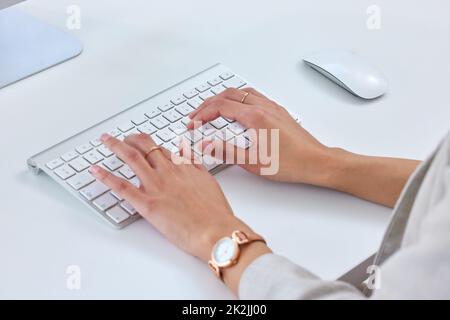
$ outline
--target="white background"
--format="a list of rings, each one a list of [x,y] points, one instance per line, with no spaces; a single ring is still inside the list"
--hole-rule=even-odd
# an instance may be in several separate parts
[[[0,90],[1,148],[0,294],[2,298],[233,298],[232,294],[212,275],[206,266],[171,245],[143,220],[120,231],[114,230],[97,218],[45,176],[34,176],[26,170],[25,160],[31,155],[217,62],[221,62],[300,115],[305,128],[327,145],[341,147],[360,153],[424,159],[448,129],[450,116],[448,79],[450,48],[449,1],[375,1],[382,11],[381,30],[368,30],[366,26],[366,9],[374,1],[270,1],[266,0],[190,1],[31,0],[17,6],[37,17],[60,28],[65,28],[67,5],[78,4],[82,11],[81,30],[71,31],[84,43],[84,53],[73,60]],[[233,168],[220,173],[217,177],[236,214],[266,238],[273,250],[308,268],[320,276],[331,279],[339,276],[374,252],[379,244],[391,210],[339,193],[309,186],[272,183]],[[385,97],[371,103],[359,100],[300,63],[302,55],[323,48],[343,48],[355,51],[378,66],[390,81],[390,91]],[[71,291],[66,288],[66,268],[70,265],[81,266],[81,290]]]

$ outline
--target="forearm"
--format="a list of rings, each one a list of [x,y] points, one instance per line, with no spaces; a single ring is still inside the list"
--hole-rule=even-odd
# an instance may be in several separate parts
[[[348,193],[370,201],[393,207],[399,196],[406,182],[420,162],[415,160],[383,157],[375,157],[359,155],[340,149],[330,149],[328,155],[322,159],[323,175],[318,174],[318,179],[314,184]],[[224,282],[231,290],[237,294],[242,275],[248,266],[259,257],[272,251],[266,245],[260,242],[255,242],[243,248],[240,260],[235,266],[225,269],[223,275]],[[308,281],[309,276],[298,280],[305,282],[305,288],[299,288],[308,297],[307,285],[314,288],[318,286],[340,288],[339,292],[352,298],[361,298],[356,289],[347,286],[338,282],[330,282],[315,280]]]
[[[396,158],[365,156],[356,154],[340,149],[331,149],[325,165],[328,173],[320,185],[340,191],[345,192],[364,199],[390,207],[394,206],[405,184],[412,173],[420,163],[420,161]]]

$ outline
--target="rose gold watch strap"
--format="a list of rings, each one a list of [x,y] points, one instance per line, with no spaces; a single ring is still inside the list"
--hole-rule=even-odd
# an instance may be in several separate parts
[[[221,274],[220,268],[211,260],[208,263],[208,265],[212,270],[218,278],[222,279]]]
[[[233,232],[231,237],[240,245],[249,243],[257,241],[260,241],[266,243],[265,239],[260,236],[256,234],[251,237],[250,237],[245,233],[241,231],[237,230]]]

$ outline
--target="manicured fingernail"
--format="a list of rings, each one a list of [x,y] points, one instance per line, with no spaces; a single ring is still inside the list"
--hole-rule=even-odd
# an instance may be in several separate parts
[[[194,122],[192,120],[187,124],[187,128],[189,129],[192,129],[194,125]]]
[[[111,138],[112,138],[109,134],[105,133],[101,135],[100,140],[103,142],[105,142]]]
[[[93,174],[94,175],[95,175],[99,173],[101,169],[98,166],[94,165],[95,166],[91,166],[89,169],[89,172]]]

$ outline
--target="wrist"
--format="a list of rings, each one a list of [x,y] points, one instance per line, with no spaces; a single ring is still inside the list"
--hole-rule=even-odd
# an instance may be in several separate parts
[[[328,148],[327,153],[326,159],[321,182],[320,181],[320,186],[341,191],[345,191],[345,187],[348,175],[352,173],[352,168],[358,160],[359,155],[350,152],[340,148]]]
[[[332,188],[343,161],[346,152],[342,149],[325,147],[326,146],[322,146],[315,151],[309,153],[309,157],[302,155],[298,155],[294,157],[295,161],[297,175],[294,180],[295,182],[309,184],[321,187],[327,187]]]
[[[207,260],[210,267],[234,293],[238,294],[239,283],[242,275],[249,265],[260,256],[272,252],[260,236],[250,230],[247,226],[236,219],[237,221],[227,227],[223,227],[211,233],[210,240],[215,239],[207,246],[211,248]],[[235,256],[229,260],[224,260],[223,257],[217,256],[218,251],[218,247],[214,248],[223,237],[230,238],[234,231],[240,231],[245,233],[244,238],[247,238],[251,241],[238,244],[234,252]],[[220,263],[226,263],[221,266]]]
[[[211,253],[214,246],[218,240],[224,237],[229,237],[234,231],[238,230],[244,232],[247,236],[252,237],[255,233],[244,223],[237,218],[233,216],[228,219],[222,222],[217,222],[212,225],[203,232],[203,236],[201,237],[200,244],[201,249],[199,255],[198,255],[201,260],[207,263],[211,258]]]

